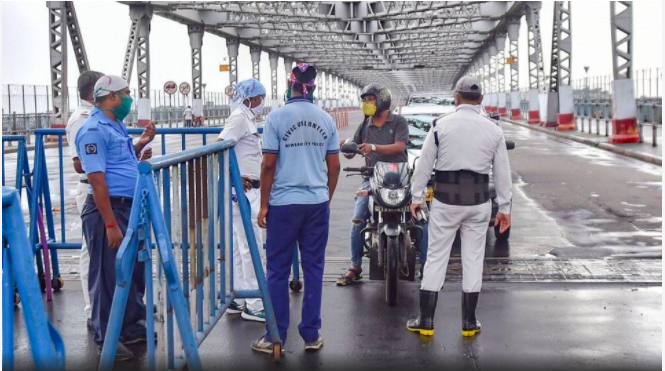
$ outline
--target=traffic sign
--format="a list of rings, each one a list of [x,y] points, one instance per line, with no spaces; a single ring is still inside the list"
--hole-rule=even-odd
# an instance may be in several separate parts
[[[220,72],[226,72],[230,71],[230,65],[228,64],[220,64],[219,67]]]
[[[167,81],[164,85],[164,91],[165,93],[170,95],[174,94],[177,90],[177,84],[173,81]]]
[[[179,87],[180,92],[184,95],[188,95],[190,91],[190,87],[189,83],[185,82],[184,82],[180,84]]]
[[[235,87],[234,89],[233,85],[230,85],[225,88],[225,94],[230,97],[234,96],[235,94]]]

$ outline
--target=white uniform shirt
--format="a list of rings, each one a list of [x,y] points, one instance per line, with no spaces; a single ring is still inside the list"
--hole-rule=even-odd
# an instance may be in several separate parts
[[[423,203],[423,192],[430,177],[433,169],[440,171],[449,171],[468,170],[482,174],[489,174],[493,169],[493,176],[500,213],[509,214],[512,196],[512,182],[508,157],[505,141],[502,129],[494,122],[480,113],[480,106],[463,104],[456,107],[456,111],[436,120],[436,124],[430,129],[423,145],[420,158],[416,164],[416,170],[413,177],[412,187],[413,203]],[[439,145],[435,143],[434,131],[437,133]]]
[[[78,156],[75,143],[76,136],[79,130],[85,121],[87,121],[94,106],[93,104],[85,100],[81,100],[81,104],[76,108],[69,118],[66,128],[66,136],[69,147],[69,153],[72,160],[79,157]],[[80,174],[80,179],[87,179],[86,174]]]
[[[262,160],[262,145],[257,128],[255,115],[246,105],[240,104],[231,114],[218,138],[221,140],[236,140],[235,150],[240,169],[241,175],[252,179],[259,180]]]
[[[184,118],[187,120],[191,120],[193,118],[192,109],[188,108],[186,108],[184,112]]]

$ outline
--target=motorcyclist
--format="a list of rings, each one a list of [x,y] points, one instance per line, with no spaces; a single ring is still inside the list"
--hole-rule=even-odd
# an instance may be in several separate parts
[[[366,157],[366,166],[374,166],[376,162],[407,162],[406,147],[409,141],[409,133],[408,124],[405,118],[390,111],[392,100],[390,89],[371,84],[363,89],[361,96],[363,111],[365,117],[352,138],[341,140],[341,143],[352,141],[359,145],[359,149]],[[369,197],[366,191],[369,190],[369,179],[364,179],[356,195],[350,235],[352,265],[345,274],[338,279],[337,286],[345,286],[350,285],[362,278],[362,270],[363,242],[360,232],[366,227],[366,220],[370,217],[369,202]],[[427,244],[423,243],[421,247],[421,261],[424,265]],[[424,252],[422,246],[426,247]]]

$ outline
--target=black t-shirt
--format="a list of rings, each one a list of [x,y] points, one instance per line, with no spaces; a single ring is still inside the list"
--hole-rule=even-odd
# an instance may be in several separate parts
[[[367,118],[358,128],[354,134],[353,141],[359,145],[363,143],[382,145],[388,145],[393,144],[398,141],[404,142],[405,144],[409,144],[409,132],[407,120],[402,116],[389,113],[386,123],[382,127],[378,127],[373,124],[371,118]],[[371,152],[366,160],[367,166],[374,166],[376,162],[407,162],[407,156],[406,151],[398,155],[385,155]]]

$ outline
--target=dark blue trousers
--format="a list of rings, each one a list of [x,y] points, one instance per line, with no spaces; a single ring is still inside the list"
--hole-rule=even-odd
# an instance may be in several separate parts
[[[109,248],[105,225],[91,195],[89,195],[82,211],[82,227],[90,257],[90,264],[88,280],[92,311],[92,323],[94,330],[94,340],[98,345],[102,345],[106,334],[115,287],[115,261],[118,250]],[[144,323],[146,316],[146,310],[143,298],[145,291],[144,263],[136,261],[121,331],[121,341],[128,341],[146,334],[146,329]],[[131,203],[119,204],[112,203],[112,207],[115,218],[122,232],[126,234],[131,208]]]
[[[302,312],[302,320],[299,326],[299,333],[305,342],[313,342],[318,339],[321,326],[321,314],[322,284],[325,261],[325,251],[328,239],[330,210],[327,202],[321,204],[309,205],[298,205],[270,206],[267,217],[267,236],[266,247],[267,269],[267,282],[279,333],[283,344],[286,343],[289,320],[289,289],[288,284],[293,258],[293,247],[298,242],[304,279],[304,292]],[[266,332],[266,340],[271,341],[269,336]]]

